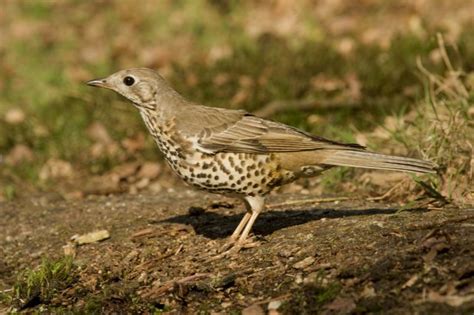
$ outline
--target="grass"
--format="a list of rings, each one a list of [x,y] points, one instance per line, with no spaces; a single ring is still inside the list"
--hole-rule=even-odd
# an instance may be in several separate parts
[[[418,68],[425,78],[425,98],[406,116],[412,116],[392,132],[396,140],[405,145],[407,149],[416,150],[439,166],[438,176],[431,176],[427,182],[422,182],[422,185],[431,196],[438,199],[446,198],[462,205],[470,200],[472,177],[471,160],[473,155],[474,131],[468,112],[471,106],[474,95],[466,85],[467,76],[463,69],[454,67],[441,34],[438,34],[438,48],[443,58],[443,63],[445,67],[445,71],[442,75],[433,73],[426,69],[419,58],[418,61]]]
[[[13,288],[12,296],[9,297],[17,310],[21,310],[27,308],[37,305],[51,302],[56,293],[66,288],[75,281],[75,268],[72,257],[66,256],[57,260],[43,259],[42,264],[35,269],[26,269],[19,277]]]

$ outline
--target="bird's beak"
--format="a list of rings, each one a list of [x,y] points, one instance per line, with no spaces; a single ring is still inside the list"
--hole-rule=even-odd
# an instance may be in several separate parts
[[[85,83],[88,85],[98,87],[106,88],[110,88],[110,86],[107,81],[106,79],[93,79],[95,80],[91,80]]]

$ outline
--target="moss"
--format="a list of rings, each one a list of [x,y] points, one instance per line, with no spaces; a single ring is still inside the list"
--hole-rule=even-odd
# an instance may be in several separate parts
[[[59,292],[72,284],[76,278],[75,268],[71,257],[66,256],[58,260],[43,259],[42,264],[35,269],[27,269],[19,275],[18,279],[13,288],[12,300],[12,304],[20,310],[40,304],[49,303],[54,296]]]
[[[331,283],[330,285],[324,286],[313,284],[305,286],[301,289],[297,290],[287,302],[283,303],[279,310],[280,311],[285,314],[315,314],[320,313],[324,305],[334,300],[341,290],[341,285],[337,283]]]

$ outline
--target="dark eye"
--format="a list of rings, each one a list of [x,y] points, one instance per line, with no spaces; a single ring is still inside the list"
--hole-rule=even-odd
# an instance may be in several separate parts
[[[128,86],[130,86],[134,84],[135,83],[135,79],[134,78],[130,76],[126,76],[123,80],[124,84]]]

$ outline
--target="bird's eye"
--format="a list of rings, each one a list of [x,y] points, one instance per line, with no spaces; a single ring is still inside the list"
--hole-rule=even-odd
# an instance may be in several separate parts
[[[124,84],[128,86],[130,86],[134,84],[135,83],[135,79],[134,78],[130,76],[126,76],[123,80]]]

